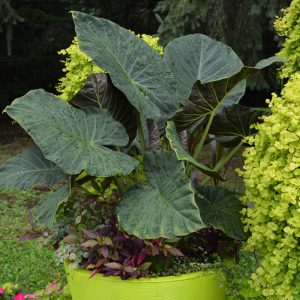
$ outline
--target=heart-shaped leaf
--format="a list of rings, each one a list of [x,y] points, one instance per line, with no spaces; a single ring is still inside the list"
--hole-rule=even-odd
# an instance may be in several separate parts
[[[237,138],[239,139],[234,141],[237,143],[243,139],[243,138],[248,136],[255,132],[251,125],[258,122],[262,116],[268,113],[268,110],[261,108],[255,108],[247,107],[237,104],[225,108],[221,113],[216,114],[213,121],[210,129],[210,133],[215,135],[222,136],[228,136]]]
[[[147,177],[149,185],[136,185],[131,188],[125,193],[119,206],[118,205],[117,213],[120,224],[125,231],[142,239],[153,239],[161,237],[170,238],[174,238],[178,236],[183,236],[203,228],[203,224],[201,219],[200,214],[194,199],[194,195],[190,181],[186,178],[184,166],[183,162],[178,161],[175,155],[171,152],[159,151],[145,153],[144,161],[145,173]]]
[[[90,74],[87,79],[83,87],[79,91],[73,98],[70,102],[71,103],[81,108],[91,106],[97,107],[103,110],[108,110],[112,114],[113,118],[119,122],[124,126],[131,141],[135,138],[137,129],[136,110],[127,99],[125,95],[112,84],[111,80],[109,75],[105,73],[100,73],[98,74]]]
[[[145,42],[131,32],[108,20],[91,16],[84,13],[76,12],[72,13],[80,49],[93,59],[96,64],[108,72],[114,85],[125,94],[127,98],[138,111],[147,118],[171,117],[176,111],[179,103],[184,101],[176,95],[176,80],[166,64],[163,61],[159,53],[154,50]]]
[[[241,220],[241,211],[244,207],[238,198],[229,190],[223,187],[219,186],[197,186],[196,202],[201,212],[201,216],[203,221],[206,225],[210,225],[214,227],[223,231],[227,235],[235,239],[242,240],[246,238],[246,234],[245,234]]]
[[[52,162],[46,159],[38,147],[34,146],[33,148],[26,150],[21,154],[6,161],[0,168],[0,188],[15,188],[24,189],[30,187],[34,185],[43,184],[49,184],[51,185],[57,183],[61,180],[68,177],[59,167]]]
[[[255,67],[244,66],[241,61],[232,49],[219,42],[200,34],[194,34],[175,39],[166,47],[165,52],[164,59],[174,74],[182,91],[184,97],[188,100],[182,111],[176,114],[175,119],[176,126],[180,131],[191,127],[195,124],[199,126],[206,122],[210,115],[221,111],[226,107],[238,103],[245,91],[246,83],[245,79],[248,75],[255,74],[264,68],[276,62],[283,62],[284,60],[278,57],[271,57],[258,62]]]
[[[217,172],[203,164],[202,164],[196,160],[185,150],[181,144],[180,140],[177,133],[175,124],[172,120],[167,123],[166,131],[166,135],[170,143],[170,145],[172,149],[175,153],[176,155],[178,160],[188,161],[196,167],[203,173],[213,178],[217,178],[219,180],[224,181],[225,179]]]
[[[233,88],[227,81],[229,80],[223,80],[205,84],[201,84],[198,80],[195,84],[193,88],[188,101],[184,107],[183,110],[176,114],[174,118],[175,123],[178,130],[184,130],[192,127],[194,128],[200,126],[207,121],[211,114],[214,114],[218,111],[222,111],[226,106],[231,105],[240,101],[245,92],[246,85],[246,81],[244,80],[240,82],[235,86]],[[229,90],[223,90],[227,87],[224,86],[227,86]]]
[[[25,129],[39,147],[47,159],[54,162],[67,174],[78,174],[85,169],[88,175],[100,177],[107,177],[115,175],[119,173],[128,174],[136,167],[137,161],[125,154],[110,149],[105,146],[126,146],[128,142],[128,137],[124,128],[119,122],[115,121],[109,113],[94,107],[90,107],[84,111],[75,108],[68,103],[42,90],[34,90],[21,97],[16,100],[4,110]]]
[[[70,196],[71,192],[71,184],[69,181],[68,183],[62,186],[56,191],[48,195],[44,198],[40,200],[36,208],[35,209],[34,216],[40,223],[44,224],[48,227],[51,228],[53,225],[55,217],[59,207],[63,202],[67,201]]]
[[[187,99],[196,81],[199,81],[203,84],[229,78],[240,71],[243,66],[242,62],[234,51],[229,47],[220,42],[214,40],[207,36],[200,34],[192,34],[177,38],[170,42],[165,49],[164,54],[164,60],[169,66],[179,83],[181,87],[182,92]]]

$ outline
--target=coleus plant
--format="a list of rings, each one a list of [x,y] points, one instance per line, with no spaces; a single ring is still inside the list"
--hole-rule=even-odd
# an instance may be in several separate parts
[[[141,242],[152,243],[161,239],[171,239],[188,235],[209,226],[220,230],[230,237],[239,240],[245,238],[240,218],[241,205],[234,193],[220,186],[206,185],[212,177],[216,181],[225,180],[220,171],[243,144],[245,137],[254,133],[250,125],[258,121],[265,111],[240,105],[239,101],[245,93],[246,77],[282,59],[274,57],[260,61],[253,67],[245,66],[232,49],[221,43],[201,34],[194,34],[178,38],[167,44],[163,57],[131,32],[108,20],[94,17],[80,12],[72,12],[79,46],[98,66],[105,70],[105,74],[91,74],[82,88],[69,103],[43,90],[34,90],[17,99],[5,109],[6,113],[26,130],[35,142],[36,146],[9,160],[0,169],[0,187],[25,189],[38,184],[59,185],[55,191],[40,201],[35,212],[35,218],[50,227],[55,223],[56,216],[62,206],[73,198],[73,190],[89,183],[99,195],[103,195],[112,182],[116,183],[121,196],[113,213],[123,238],[134,235],[140,244],[138,253],[151,249]],[[228,149],[212,167],[198,161],[204,145],[212,140]],[[138,264],[133,258],[136,254],[132,253],[130,263],[109,262],[106,271],[113,275],[134,273]],[[190,182],[194,167],[206,176],[205,182]],[[87,266],[95,265],[104,262],[87,261]],[[100,251],[109,252],[106,246]],[[89,193],[89,189],[83,188],[84,193]],[[89,245],[97,246],[91,240]],[[85,235],[93,233],[85,230]],[[82,247],[89,247],[87,242]]]
[[[121,231],[118,227],[115,217],[111,216],[107,221],[105,225],[101,229],[93,230],[83,229],[81,235],[76,231],[66,236],[63,240],[64,244],[68,244],[70,240],[73,245],[77,243],[80,248],[88,254],[86,259],[82,259],[81,263],[85,269],[92,270],[91,277],[95,274],[100,272],[106,276],[120,276],[123,280],[132,277],[138,278],[149,275],[149,268],[153,262],[151,259],[163,266],[168,264],[171,256],[184,256],[181,251],[170,244],[166,243],[166,239],[160,238],[153,240],[143,240],[137,237],[131,236]],[[66,251],[64,258],[71,262],[72,251]]]

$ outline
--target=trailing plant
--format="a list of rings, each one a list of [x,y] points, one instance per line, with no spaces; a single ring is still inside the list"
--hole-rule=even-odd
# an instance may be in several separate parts
[[[262,60],[253,67],[245,66],[232,49],[206,36],[199,34],[184,36],[169,42],[162,55],[133,33],[108,20],[96,18],[83,13],[73,12],[79,48],[105,72],[89,74],[83,86],[73,98],[68,102],[42,90],[35,90],[16,100],[4,111],[24,128],[35,142],[36,146],[9,160],[0,169],[0,186],[25,189],[36,184],[58,184],[57,189],[39,202],[34,213],[35,220],[57,230],[57,238],[62,243],[61,254],[95,273],[99,272],[124,278],[146,276],[151,267],[152,272],[158,273],[178,256],[182,255],[181,248],[189,250],[185,253],[190,259],[204,249],[210,259],[218,254],[231,252],[235,256],[237,247],[235,242],[246,238],[240,218],[240,211],[244,207],[234,193],[223,187],[206,184],[212,179],[216,182],[225,180],[221,171],[243,144],[246,136],[254,134],[250,124],[258,122],[265,111],[242,106],[238,104],[245,91],[247,75],[254,74],[273,63],[283,61],[277,57]],[[211,141],[211,135],[220,147],[226,147],[229,151],[223,151],[215,165],[205,165],[197,160],[205,145]],[[203,173],[206,178],[203,182],[191,181],[194,168]],[[112,194],[112,182],[116,188]],[[158,264],[160,270],[154,270]]]
[[[229,264],[222,267],[226,275],[230,279],[227,285],[226,292],[227,297],[231,300],[248,299],[261,299],[259,291],[249,288],[248,280],[253,272],[257,269],[259,263],[256,254],[245,250],[244,248],[239,250],[238,263],[233,265]]]
[[[76,232],[72,232],[63,239],[64,246],[59,249],[62,254],[61,258],[71,263],[69,267],[74,268],[78,267],[78,252],[76,249],[81,249],[82,255],[79,260],[86,270],[93,270],[91,276],[97,273],[102,273],[106,276],[120,276],[123,280],[133,276],[135,278],[148,276],[150,267],[153,263],[153,269],[158,264],[159,269],[164,268],[170,263],[170,254],[173,256],[184,256],[181,252],[162,238],[153,241],[149,240],[144,241],[136,237],[130,236],[122,232],[117,228],[117,224],[115,218],[111,217],[97,231],[93,231],[85,229],[81,231],[81,236]],[[67,246],[71,241],[72,247]]]
[[[299,112],[300,75],[296,73],[289,81],[284,88],[281,96],[273,95],[270,105],[272,115],[264,118],[264,122],[256,126],[258,132],[255,137],[248,140],[254,147],[248,148],[244,154],[246,159],[243,173],[246,190],[246,194],[244,198],[244,203],[250,201],[254,204],[244,212],[246,229],[252,233],[247,243],[247,249],[258,252],[259,258],[259,265],[251,276],[250,287],[269,299],[298,299],[300,295],[299,252],[300,221],[299,208],[299,168],[300,164],[299,139]]]
[[[265,117],[263,123],[255,126],[258,132],[255,138],[250,138],[248,142],[254,146],[246,150],[244,154],[246,159],[244,169],[242,173],[245,182],[246,194],[242,201],[251,203],[250,207],[244,211],[246,228],[251,234],[246,245],[246,249],[256,254],[257,262],[249,280],[244,280],[244,286],[258,298],[279,299],[298,299],[300,295],[299,268],[299,210],[298,206],[299,198],[298,186],[299,176],[298,172],[299,164],[298,160],[299,152],[299,125],[298,118],[299,110],[300,78],[299,65],[297,61],[297,47],[300,41],[298,37],[299,25],[298,18],[300,1],[292,1],[290,8],[284,9],[284,16],[275,22],[275,27],[286,39],[279,54],[287,59],[285,68],[281,70],[281,77],[286,78],[290,77],[283,89],[280,96],[273,94],[272,99],[267,101],[271,110],[272,115]]]
[[[300,29],[300,25],[299,21],[300,17],[300,0],[293,0],[288,8],[283,10],[284,16],[280,18],[277,18],[274,24],[276,29],[279,34],[285,38],[282,48],[279,53],[279,55],[287,60],[284,67],[281,72],[281,78],[288,78],[296,72],[300,72],[300,34],[299,36]]]

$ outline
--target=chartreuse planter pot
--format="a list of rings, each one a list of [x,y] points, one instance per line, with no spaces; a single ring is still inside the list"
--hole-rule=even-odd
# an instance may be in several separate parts
[[[75,270],[71,269],[66,266],[67,277],[70,290],[73,300],[221,300],[226,299],[225,292],[225,279],[221,272],[217,271],[203,271],[176,276],[169,276],[157,278],[148,278],[121,280],[119,277],[105,277],[101,274],[97,274],[93,277],[89,278],[90,272],[83,270]]]

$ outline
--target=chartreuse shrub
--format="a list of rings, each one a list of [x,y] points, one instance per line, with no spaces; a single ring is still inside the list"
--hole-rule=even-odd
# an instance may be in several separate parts
[[[300,106],[300,34],[300,0],[293,0],[289,8],[284,10],[284,16],[275,22],[275,26],[280,35],[287,37],[279,54],[287,60],[285,68],[281,72],[281,78],[290,78],[280,96],[273,94],[272,100],[268,101],[271,111],[271,115],[264,118],[264,123],[254,126],[258,132],[255,137],[248,140],[254,146],[245,151],[245,164],[243,173],[245,184],[246,194],[243,199],[245,204],[250,202],[250,207],[244,211],[246,228],[251,234],[246,245],[246,250],[255,254],[256,258],[248,269],[252,272],[249,280],[241,279],[240,284],[241,293],[245,298],[290,299],[300,299],[300,246],[299,242],[300,234],[300,191],[299,187],[300,179],[300,124],[299,120]]]
[[[68,102],[42,90],[31,91],[8,106],[4,111],[23,127],[33,139],[36,146],[9,160],[0,169],[0,187],[7,187],[25,189],[37,184],[56,185],[56,190],[43,198],[35,208],[34,218],[51,229],[58,225],[57,240],[60,244],[60,254],[79,267],[123,278],[147,276],[152,272],[159,274],[170,274],[163,268],[181,269],[181,262],[175,267],[175,257],[183,256],[182,251],[191,258],[186,261],[193,264],[205,246],[212,260],[216,253],[226,251],[227,246],[246,238],[240,218],[240,210],[244,207],[233,192],[221,186],[213,186],[198,182],[191,183],[192,168],[196,168],[207,177],[225,181],[220,171],[242,145],[245,137],[253,134],[251,124],[258,121],[263,111],[242,106],[239,102],[245,91],[247,77],[274,63],[283,61],[277,57],[262,60],[253,67],[245,66],[233,50],[221,43],[201,34],[190,35],[178,38],[168,44],[163,55],[133,33],[108,20],[96,18],[83,13],[73,12],[79,48],[100,68],[106,72],[89,74],[94,69],[85,70],[87,78],[83,85]],[[206,165],[197,161],[210,134],[218,136],[220,141],[227,141],[229,149],[215,165]],[[110,193],[106,193],[113,183],[117,189]],[[96,193],[86,188],[86,184],[93,188]],[[76,78],[72,77],[73,84],[77,84]]]
[[[277,31],[280,35],[285,37],[285,40],[279,53],[279,55],[287,60],[285,68],[282,70],[281,75],[284,78],[289,78],[292,74],[296,72],[300,72],[300,0],[293,0],[290,6],[284,10],[284,15],[282,18],[278,18],[275,22],[275,27]]]
[[[300,74],[296,72],[285,86],[280,97],[274,94],[269,104],[272,114],[264,118],[264,122],[254,127],[259,131],[254,138],[248,140],[254,147],[247,148],[244,155],[246,159],[243,174],[245,182],[246,193],[243,199],[245,204],[252,202],[251,207],[244,210],[246,228],[251,234],[246,248],[252,252],[257,251],[258,266],[251,276],[249,283],[250,287],[263,297],[270,299],[300,299]]]
[[[79,49],[78,44],[76,36],[70,46],[66,49],[59,51],[59,54],[67,56],[63,62],[65,66],[62,70],[66,73],[64,77],[60,79],[60,83],[57,87],[57,91],[60,93],[60,97],[66,100],[71,100],[84,84],[88,76],[93,73],[105,73],[105,71],[96,65],[91,58]],[[163,48],[158,44],[159,38],[150,36],[151,35],[141,34],[143,35],[136,35],[141,38],[155,50],[161,54],[163,53]]]

